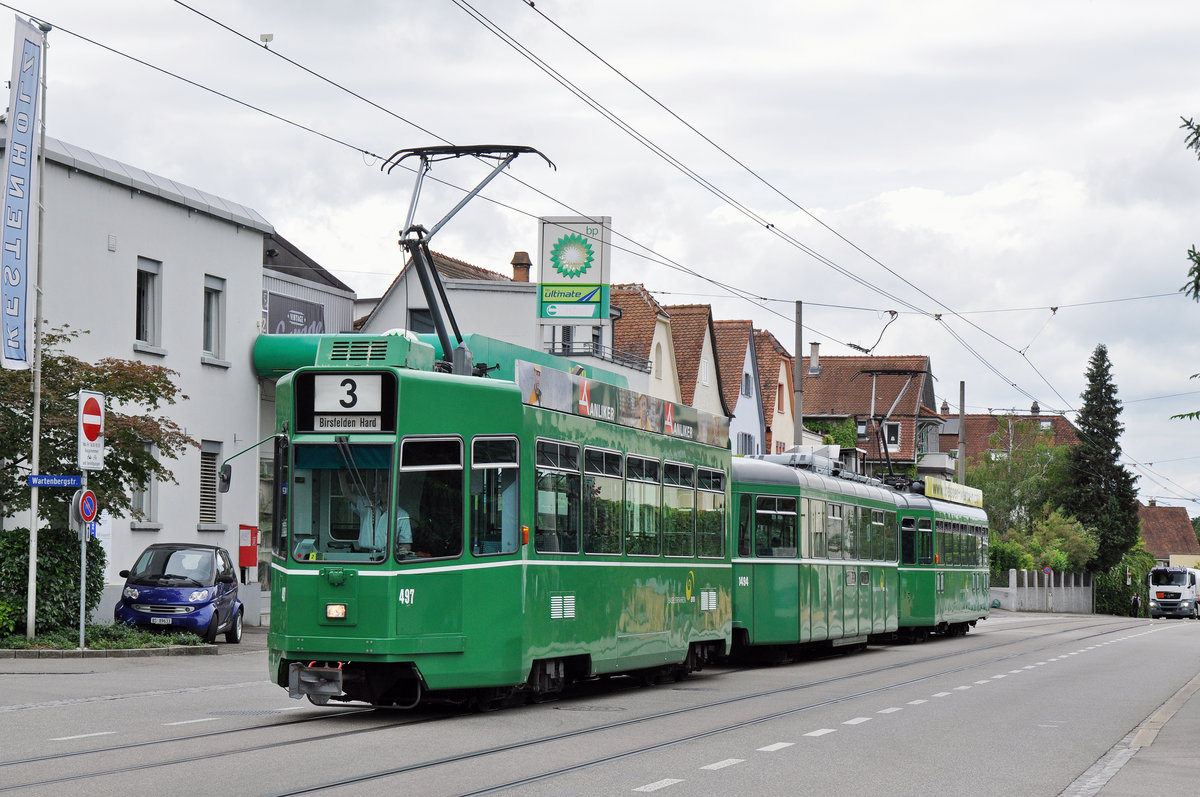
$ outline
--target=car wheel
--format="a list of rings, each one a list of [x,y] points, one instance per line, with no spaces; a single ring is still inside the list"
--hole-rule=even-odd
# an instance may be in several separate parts
[[[215,643],[219,626],[217,613],[214,611],[213,615],[207,628],[203,636],[203,641],[208,644]]]
[[[236,614],[231,627],[225,634],[225,642],[233,644],[240,643],[242,637],[243,621],[243,611],[239,609]]]

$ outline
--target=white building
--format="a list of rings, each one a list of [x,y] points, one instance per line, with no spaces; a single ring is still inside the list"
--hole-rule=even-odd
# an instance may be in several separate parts
[[[354,293],[275,235],[272,226],[254,210],[60,141],[47,137],[42,224],[43,318],[48,327],[64,324],[90,331],[71,344],[67,352],[89,362],[112,356],[164,366],[179,373],[174,382],[187,399],[160,409],[200,445],[167,464],[178,483],[155,483],[133,493],[147,519],[138,521],[103,513],[98,533],[107,553],[106,593],[95,618],[110,619],[121,570],[130,567],[144,546],[156,542],[193,542],[225,546],[237,561],[242,526],[259,526],[259,486],[252,467],[244,467],[227,494],[216,491],[216,473],[222,461],[274,431],[269,384],[261,419],[260,382],[251,358],[255,338],[267,324],[271,297],[288,297],[325,306],[331,332],[349,328]],[[258,589],[242,589],[247,624],[258,625]],[[280,261],[264,273],[264,257],[270,249]],[[28,517],[5,520],[6,527],[27,525]],[[250,567],[247,578],[255,581],[257,568]],[[8,129],[0,127],[6,147]]]

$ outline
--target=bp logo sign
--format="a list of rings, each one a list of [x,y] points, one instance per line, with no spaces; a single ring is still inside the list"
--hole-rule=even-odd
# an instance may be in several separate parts
[[[539,302],[539,318],[543,323],[570,326],[589,320],[594,326],[608,323],[609,268],[608,256],[611,219],[607,217],[554,217],[540,219],[541,225],[538,278]]]
[[[583,275],[592,265],[594,258],[594,252],[588,239],[580,235],[569,233],[559,238],[552,248],[550,258],[552,266],[557,273],[567,278],[574,279]]]

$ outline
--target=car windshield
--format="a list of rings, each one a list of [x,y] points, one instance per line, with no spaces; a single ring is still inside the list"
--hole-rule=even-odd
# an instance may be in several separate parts
[[[129,580],[148,585],[206,586],[215,583],[215,558],[212,550],[195,548],[152,548],[143,552],[130,572]]]
[[[1151,583],[1156,586],[1185,586],[1187,575],[1186,571],[1151,570]]]

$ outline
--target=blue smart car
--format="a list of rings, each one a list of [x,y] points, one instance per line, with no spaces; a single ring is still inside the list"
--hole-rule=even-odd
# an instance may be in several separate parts
[[[114,621],[146,628],[188,631],[198,634],[205,642],[212,642],[223,632],[227,643],[241,642],[244,607],[239,599],[236,572],[227,549],[211,545],[160,543],[149,545],[138,558],[132,570],[122,570],[119,575],[127,580],[121,597],[114,609]]]

